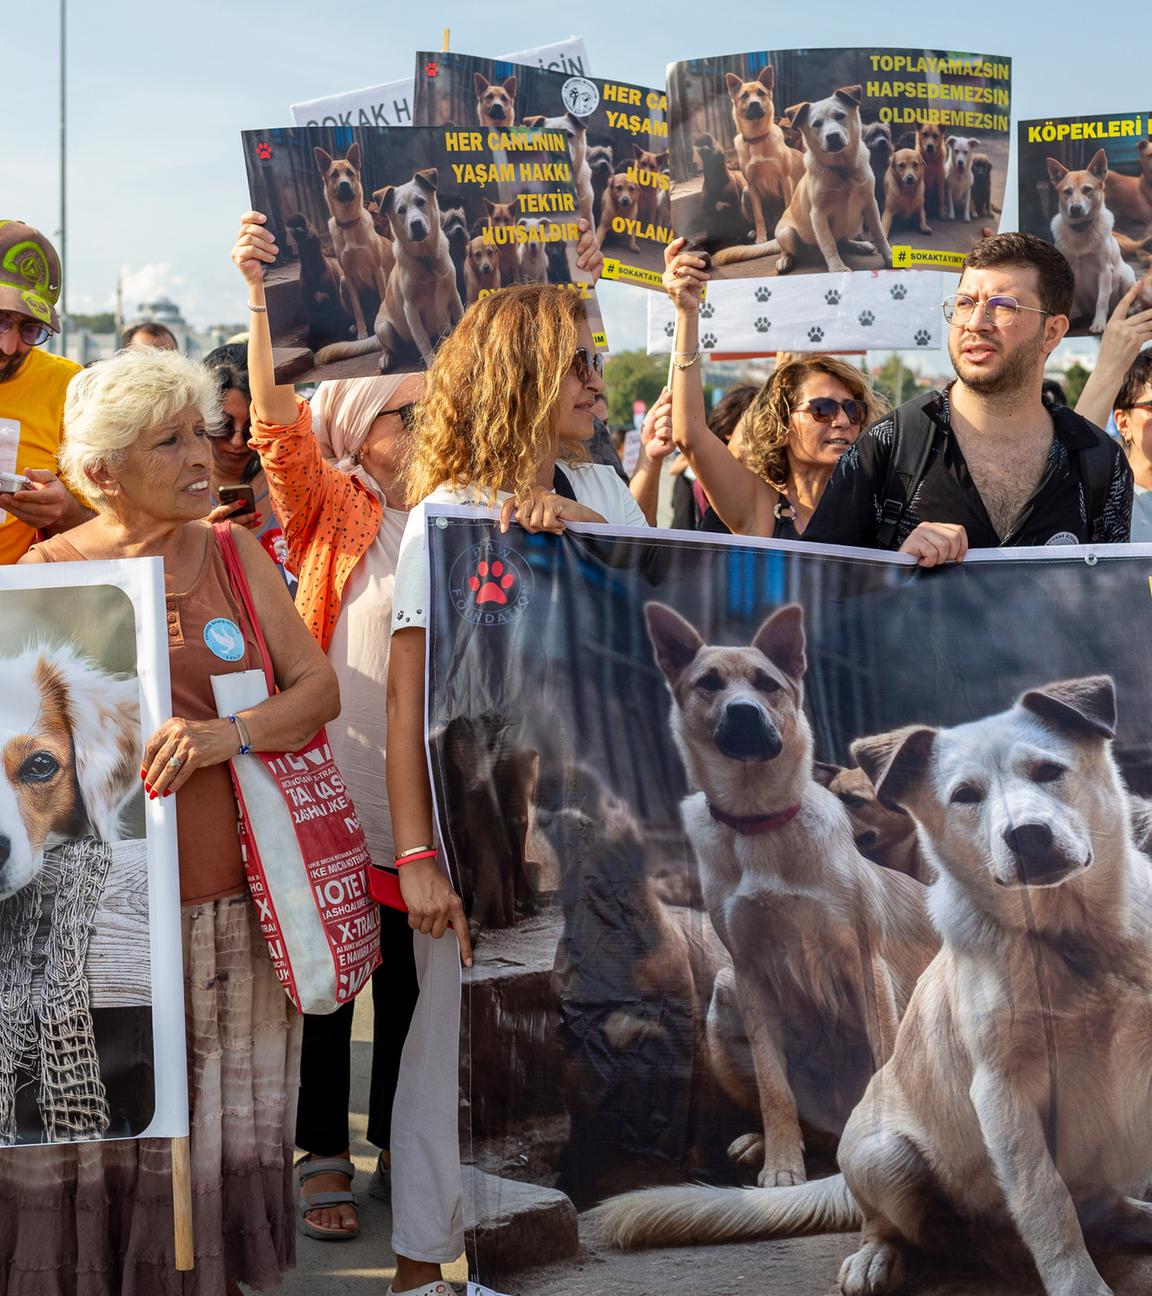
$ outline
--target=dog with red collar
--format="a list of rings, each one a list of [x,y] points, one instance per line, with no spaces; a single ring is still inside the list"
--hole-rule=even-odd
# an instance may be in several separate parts
[[[890,1058],[899,1023],[917,980],[940,946],[926,911],[927,888],[910,877],[874,866],[856,847],[851,821],[839,799],[813,777],[813,737],[802,703],[806,666],[803,609],[794,605],[779,608],[762,624],[748,647],[708,646],[693,626],[668,606],[653,602],[645,608],[649,636],[672,697],[671,730],[693,790],[681,806],[682,823],[697,855],[705,907],[733,961],[735,994],[751,1046],[756,1102],[763,1128],[735,1140],[728,1153],[741,1162],[757,1161],[759,1186],[792,1185],[806,1181],[800,1121],[838,1136],[873,1074]]]

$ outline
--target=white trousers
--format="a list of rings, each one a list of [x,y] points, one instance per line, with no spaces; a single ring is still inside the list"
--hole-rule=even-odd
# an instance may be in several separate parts
[[[413,945],[420,995],[401,1056],[391,1127],[393,1247],[396,1254],[422,1262],[444,1264],[456,1260],[464,1250],[461,1172],[459,1146],[459,1055],[461,971],[459,943],[450,927],[438,941],[414,931]]]

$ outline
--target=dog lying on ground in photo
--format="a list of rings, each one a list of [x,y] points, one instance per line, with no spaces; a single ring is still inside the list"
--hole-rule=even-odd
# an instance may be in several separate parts
[[[456,272],[441,225],[437,200],[437,170],[431,168],[415,172],[410,182],[397,186],[388,186],[378,191],[380,212],[388,218],[393,234],[394,268],[388,276],[385,295],[375,321],[374,335],[362,341],[332,344],[321,349],[316,358],[320,365],[380,350],[379,371],[389,372],[405,359],[431,365],[435,344],[456,325],[464,310],[456,286]]]
[[[712,259],[716,265],[732,264],[780,254],[775,268],[778,275],[790,272],[799,260],[818,252],[829,272],[849,272],[840,248],[861,255],[879,255],[885,267],[892,267],[892,253],[881,225],[869,155],[861,136],[860,108],[862,87],[850,86],[839,89],[825,99],[788,108],[788,116],[804,138],[803,173],[771,241],[720,250]],[[857,238],[863,228],[871,242]]]
[[[30,648],[16,656],[0,660],[0,750],[3,773],[0,783],[0,901],[14,895],[42,871],[45,849],[71,839],[92,836],[111,843],[121,840],[123,810],[141,788],[138,775],[141,752],[139,696],[136,679],[116,679],[66,646]]]
[[[693,627],[668,606],[650,602],[645,611],[654,654],[672,695],[671,729],[694,792],[682,803],[683,828],[697,855],[704,900],[714,928],[731,955],[737,998],[751,1048],[761,1127],[736,1142],[730,1152],[744,1162],[755,1147],[761,1185],[797,1184],[806,1178],[800,1120],[828,1133],[838,1134],[874,1072],[888,1059],[913,986],[939,945],[926,911],[927,888],[909,877],[876,866],[857,851],[848,814],[836,797],[812,776],[812,731],[803,710],[803,680],[806,669],[802,608],[790,605],[769,616],[746,648],[708,646]]]
[[[1102,333],[1112,312],[1122,296],[1135,284],[1134,270],[1123,258],[1121,248],[1113,232],[1113,216],[1105,202],[1105,182],[1108,171],[1108,159],[1104,149],[1098,149],[1084,170],[1072,171],[1055,158],[1047,158],[1048,174],[1058,199],[1059,209],[1051,224],[1054,244],[1070,263],[1075,277],[1075,294],[1072,314],[1073,322],[1087,320],[1090,334]]]
[[[358,340],[369,338],[369,321],[375,319],[385,294],[394,259],[391,245],[379,236],[371,213],[366,209],[361,174],[361,150],[359,142],[352,142],[343,159],[334,159],[323,148],[315,147],[313,151],[318,170],[323,179],[325,199],[329,210],[329,236],[343,275],[344,304],[353,316]]]
[[[842,1264],[839,1282],[844,1296],[885,1296],[903,1288],[909,1256],[921,1251],[962,1256],[977,1253],[1000,1267],[1015,1254],[1033,1265],[1048,1296],[1109,1296],[1085,1240],[1138,1250],[1152,1246],[1152,1206],[1141,1200],[1152,1172],[1152,907],[1152,865],[1132,842],[1126,793],[1112,754],[1117,702],[1111,678],[1097,677],[1052,683],[1026,692],[1009,711],[946,730],[915,726],[853,743],[853,753],[882,796],[902,804],[916,821],[939,875],[929,905],[944,945],[916,986],[890,1059],[872,1081],[845,1129],[838,1154],[842,1173],[800,1188],[734,1191],[685,1187],[630,1194],[604,1204],[593,1221],[615,1244],[630,1246],[796,1236],[861,1228],[860,1248]]]

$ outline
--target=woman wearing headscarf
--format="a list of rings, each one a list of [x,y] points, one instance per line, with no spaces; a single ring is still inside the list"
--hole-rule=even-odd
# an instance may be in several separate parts
[[[412,411],[424,388],[421,373],[323,382],[310,405],[296,397],[292,385],[276,386],[267,314],[255,312],[249,339],[248,368],[253,403],[250,448],[259,455],[269,487],[272,510],[283,528],[289,567],[298,577],[296,607],[333,666],[340,684],[341,714],[327,729],[335,761],[344,778],[373,859],[391,862],[395,854],[385,783],[386,710],[384,703],[389,657],[394,578],[400,542],[408,515],[397,479]],[[358,1233],[348,1121],[353,1003],[331,1015],[305,1017],[296,1141],[301,1151],[298,1226],[306,1236],[326,1240],[348,1240]],[[380,1150],[369,1192],[388,1196],[391,1107],[400,1057],[417,992],[410,928],[403,913],[382,908],[382,965],[373,978],[373,1051],[367,1137]],[[231,255],[249,286],[251,303],[263,306],[263,261],[253,257],[251,246],[240,241]],[[262,227],[263,219],[250,212],[241,228]]]

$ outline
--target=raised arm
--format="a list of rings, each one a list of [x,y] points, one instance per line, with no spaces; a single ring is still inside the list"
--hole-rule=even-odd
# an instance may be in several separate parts
[[[1141,311],[1129,318],[1129,312],[1142,288],[1144,282],[1140,279],[1117,304],[1101,337],[1099,356],[1075,406],[1076,412],[1103,430],[1107,423],[1127,370],[1145,345],[1152,341],[1152,309]]]
[[[276,385],[270,332],[264,287],[264,266],[274,262],[279,250],[272,232],[267,227],[267,217],[260,212],[250,211],[243,217],[236,244],[231,254],[248,287],[250,306],[260,308],[251,312],[248,351],[249,376],[254,416],[269,424],[289,425],[296,419],[296,401],[292,384]]]
[[[698,333],[699,302],[708,275],[704,258],[682,251],[685,239],[674,240],[665,250],[664,284],[676,308],[675,354],[671,386],[673,439],[684,454],[718,515],[734,534],[771,535],[775,525],[773,511],[778,498],[775,491],[747,467],[734,458],[725,445],[708,429],[700,364]]]

